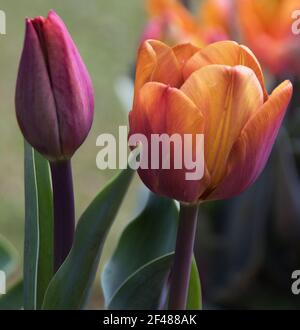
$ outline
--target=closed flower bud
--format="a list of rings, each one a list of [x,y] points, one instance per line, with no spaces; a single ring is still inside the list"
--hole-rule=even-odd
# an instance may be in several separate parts
[[[92,84],[86,68],[74,43],[63,22],[55,12],[51,11],[47,18],[40,17],[26,20],[26,31],[23,52],[21,58],[16,90],[16,112],[18,123],[25,138],[34,148],[51,161],[57,161],[69,159],[84,141],[90,130],[93,121],[94,101]]]

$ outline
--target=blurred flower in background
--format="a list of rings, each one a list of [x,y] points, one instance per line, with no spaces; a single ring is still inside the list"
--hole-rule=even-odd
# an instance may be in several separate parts
[[[142,37],[142,41],[149,39],[155,39],[160,40],[170,45],[174,45],[186,42],[190,42],[197,46],[201,47],[210,43],[223,40],[236,39],[238,32],[234,23],[234,3],[230,0],[205,0],[197,3],[197,9],[195,15],[185,7],[183,3],[189,3],[189,1],[171,0],[146,0],[146,11],[148,15],[149,21],[145,29]]]
[[[294,21],[292,15],[295,10],[300,9],[300,0],[241,0],[236,2],[237,6],[240,26],[241,31],[244,42],[252,49],[263,64],[273,75],[280,76],[287,76],[300,75],[300,63],[299,59],[300,53],[300,49],[299,36],[293,33],[292,26]]]
[[[300,9],[300,0],[294,0],[214,0],[190,1],[195,4],[195,14],[187,9],[180,0],[145,0],[145,6],[149,19],[142,37],[142,41],[149,39],[158,39],[172,46],[179,43],[190,42],[200,47],[221,40],[233,40],[244,43],[253,51],[266,70],[275,76],[291,77],[300,74],[300,65],[298,59],[300,52],[298,37],[292,30],[293,19],[292,14],[295,10]]]
[[[193,15],[177,0],[146,0],[146,10],[149,17],[149,21],[145,28],[144,32],[142,36],[142,41],[149,39],[155,39],[163,41],[170,45],[175,45],[179,43],[191,42],[197,46],[203,46],[203,41],[200,33],[200,29]]]
[[[236,28],[235,22],[234,11],[234,4],[232,0],[206,0],[202,1],[198,10],[199,23],[201,30],[202,35],[204,39],[207,44],[217,41],[224,40],[236,40],[238,32]]]

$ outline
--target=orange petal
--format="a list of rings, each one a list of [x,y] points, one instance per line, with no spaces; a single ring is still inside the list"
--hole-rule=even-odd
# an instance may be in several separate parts
[[[289,81],[285,81],[273,91],[267,102],[263,104],[260,110],[249,120],[235,144],[230,154],[227,174],[221,183],[214,192],[210,195],[208,199],[218,199],[229,198],[242,192],[254,182],[263,170],[268,159],[280,127],[288,105],[291,99],[293,87]]]
[[[200,48],[190,43],[184,43],[186,44],[181,44],[174,47],[173,46],[173,51],[176,57],[181,69],[182,70],[187,61],[197,52],[201,49]]]
[[[180,90],[161,83],[152,82],[144,85],[139,94],[139,98],[137,107],[134,111],[138,110],[143,113],[143,114],[148,121],[149,131],[154,134],[161,134],[166,133],[171,135],[175,133],[184,134],[191,134],[203,132],[203,127],[204,123],[203,119],[203,115],[193,102]]]
[[[232,147],[251,115],[257,111],[263,103],[263,97],[260,85],[254,72],[250,69],[244,66],[237,66],[233,67],[221,65],[209,65],[193,73],[181,88],[181,89],[198,107],[203,113],[205,120],[205,160],[212,179],[212,185],[215,186],[220,182],[226,170],[226,165],[229,154]]]
[[[177,60],[172,48],[159,41],[153,40],[148,40],[143,43],[140,48],[138,54],[136,73],[135,89],[136,94],[144,84],[151,81],[161,82],[174,87],[179,86],[182,82],[182,74]]]
[[[137,98],[134,110],[130,113],[130,136],[136,133],[143,134],[147,137],[149,146],[151,145],[151,134],[167,134],[170,136],[174,134],[179,134],[182,138],[184,134],[190,134],[194,137],[198,134],[202,134],[204,130],[204,126],[203,115],[196,106],[184,93],[179,90],[160,83],[150,83],[143,86]],[[144,183],[155,193],[167,196],[188,203],[196,202],[199,197],[207,187],[209,175],[206,170],[206,176],[200,181],[187,181],[184,175],[188,172],[185,168],[181,169],[155,169],[139,170],[139,174]],[[171,148],[171,151],[162,155],[160,149],[160,159],[166,159],[171,158],[171,165],[175,159]],[[151,162],[150,146],[148,157]],[[194,157],[196,150],[192,149]]]
[[[255,73],[261,85],[264,95],[265,100],[269,97],[265,88],[263,74],[260,65],[257,60],[253,53],[247,47],[240,45],[233,41],[221,41],[212,44],[202,49],[193,56],[186,64],[183,70],[183,75],[185,80],[194,72],[199,69],[205,66],[212,64],[220,64],[232,66],[241,65],[251,68]]]

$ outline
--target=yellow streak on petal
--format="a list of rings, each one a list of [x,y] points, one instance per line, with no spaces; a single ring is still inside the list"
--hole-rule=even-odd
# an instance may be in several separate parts
[[[278,86],[269,97],[268,101],[264,103],[261,107],[249,120],[243,129],[240,135],[236,141],[231,151],[228,159],[227,172],[215,191],[207,198],[210,200],[228,198],[240,193],[255,181],[263,169],[268,159],[282,121],[291,98],[293,89],[292,85],[289,81],[285,81]]]
[[[252,70],[243,66],[239,66],[233,67],[221,65],[209,65],[193,73],[181,88],[181,89],[198,107],[204,115],[205,123],[205,158],[212,180],[212,187],[214,188],[222,178],[226,170],[226,164],[231,148],[248,120],[260,107],[263,103],[263,97],[261,88],[256,76]]]

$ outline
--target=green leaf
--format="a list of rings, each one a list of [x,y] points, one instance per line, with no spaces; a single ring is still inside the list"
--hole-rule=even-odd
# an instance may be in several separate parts
[[[122,172],[104,188],[83,214],[78,223],[75,235],[74,243],[70,253],[61,267],[51,281],[46,294],[43,306],[44,309],[80,309],[84,307],[94,280],[102,250],[105,240],[130,183],[134,172],[130,169],[127,169]]]
[[[0,234],[0,270],[5,272],[5,273],[7,277],[9,276],[16,270],[18,262],[18,254],[16,250],[8,240]]]
[[[196,262],[194,257],[193,259],[191,269],[190,279],[189,286],[188,297],[187,306],[187,310],[201,310],[202,308],[201,286],[198,269]]]
[[[106,265],[103,272],[101,281],[105,299],[106,306],[110,305],[110,301],[117,291],[128,279],[135,272],[146,264],[162,256],[174,251],[176,238],[178,211],[176,205],[172,200],[152,195],[144,211],[133,221],[127,226],[122,235],[114,254]],[[121,306],[121,302],[117,302],[118,305]],[[126,308],[126,303],[122,308]],[[145,306],[139,306],[142,308]]]
[[[134,220],[129,224],[122,234],[117,247],[113,255],[106,265],[102,274],[101,280],[106,306],[110,309],[157,309],[160,307],[164,307],[168,292],[168,284],[166,280],[169,274],[172,263],[172,258],[175,247],[178,223],[178,210],[173,200],[153,195],[152,194],[143,212]],[[191,271],[187,309],[201,309],[201,288],[199,276],[195,260],[193,260]],[[163,290],[165,295],[161,295]]]
[[[39,231],[38,226],[38,196],[36,178],[36,172],[34,160],[34,151],[25,141],[25,158],[24,162],[25,180],[25,231],[24,254],[24,309],[36,309],[37,303],[37,284],[38,262]]]
[[[38,194],[39,224],[39,240],[37,284],[37,308],[41,308],[46,290],[53,276],[53,207],[52,188],[48,161],[35,151],[34,153],[35,157],[36,178]]]
[[[25,142],[25,236],[24,259],[24,309],[40,309],[45,292],[53,275],[53,215],[52,192],[51,182],[48,161]]]
[[[173,261],[174,253],[170,253],[151,261],[140,268],[129,276],[116,291],[110,301],[108,307],[111,310],[154,310],[164,306],[168,292],[168,285],[167,281],[169,276]],[[187,306],[187,310],[200,310],[202,306],[201,299],[201,286],[197,266],[194,258],[193,257],[190,279],[188,298]]]
[[[108,309],[115,310],[154,310],[158,308],[163,297],[163,290],[168,277],[173,260],[173,253],[171,253],[153,260],[146,264],[128,277],[124,283],[117,289],[109,304]]]
[[[18,310],[22,308],[23,306],[23,281],[21,280],[14,285],[14,286],[9,289],[5,295],[0,296],[0,310]]]

